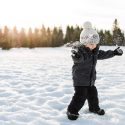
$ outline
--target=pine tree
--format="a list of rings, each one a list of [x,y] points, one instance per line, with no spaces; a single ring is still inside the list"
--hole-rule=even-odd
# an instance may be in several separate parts
[[[109,30],[106,30],[104,36],[104,40],[106,41],[103,41],[107,44],[105,45],[113,45],[113,39],[111,34]]]
[[[100,41],[100,45],[106,45],[105,38],[105,36],[103,30],[101,30],[97,33],[99,33]]]
[[[18,31],[16,27],[17,26],[15,26],[12,31],[11,34],[11,39],[12,37],[11,41],[12,39],[11,43],[13,47],[20,47],[20,45],[18,37]]]
[[[64,38],[64,43],[66,43],[71,42],[70,33],[70,26],[67,26],[66,31],[65,40]]]
[[[54,27],[52,34],[52,47],[56,47],[57,45],[58,33],[58,31],[56,27]]]
[[[46,29],[44,25],[42,25],[42,27],[40,31],[40,46],[42,47],[46,47],[47,45],[47,34]]]
[[[60,28],[58,29],[57,40],[57,44],[56,45],[57,47],[63,45],[64,41],[63,43],[64,39],[63,41],[63,33],[62,28]]]
[[[34,47],[39,47],[40,40],[40,36],[39,29],[37,28],[35,28],[33,36],[33,42],[34,40],[33,44],[34,42]]]
[[[18,37],[20,38],[18,38],[21,45],[19,46],[22,47],[29,47],[28,44],[27,37],[25,31],[25,29],[23,28],[21,28],[21,32],[20,30]]]
[[[5,25],[3,32],[3,37],[1,42],[0,45],[2,48],[3,49],[10,49],[12,47],[10,38],[9,33],[9,28],[6,26]]]
[[[34,47],[33,34],[31,26],[28,30],[27,41],[27,43],[28,47],[33,48]]]
[[[52,46],[52,34],[50,28],[48,26],[47,31],[47,45],[48,47]]]
[[[124,34],[122,33],[120,28],[119,28],[117,19],[116,18],[113,24],[113,42],[115,46],[116,44],[119,45],[123,45],[124,39]]]
[[[80,34],[82,30],[83,29],[78,26],[77,25],[75,29],[74,30],[72,38],[73,36],[73,40],[71,41],[75,41],[73,42],[78,41],[79,41],[80,37]]]

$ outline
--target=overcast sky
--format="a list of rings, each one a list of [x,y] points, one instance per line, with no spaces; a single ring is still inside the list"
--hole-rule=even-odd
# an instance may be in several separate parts
[[[6,25],[10,27],[15,26],[20,27],[18,28],[24,27],[28,28],[29,27],[39,27],[43,25],[51,27],[55,26],[59,26],[66,27],[66,25],[78,25],[82,26],[85,20],[86,21],[91,21],[94,27],[98,28],[99,29],[107,29],[111,30],[115,18],[117,18],[119,22],[121,29],[125,30],[125,7],[124,0],[0,0],[0,27]]]

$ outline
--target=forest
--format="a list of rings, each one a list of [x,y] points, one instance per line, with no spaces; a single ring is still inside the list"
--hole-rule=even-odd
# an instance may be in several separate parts
[[[77,25],[76,26],[72,26],[68,25],[65,32],[63,31],[62,27],[55,27],[53,28],[45,27],[43,24],[41,28],[33,28],[35,29],[29,28],[27,32],[25,28],[20,29],[20,32],[19,29],[18,31],[16,26],[11,29],[6,26],[0,29],[0,48],[5,49],[17,48],[24,47],[30,48],[41,47],[58,47],[62,46],[67,43],[78,41],[79,41],[79,37],[81,32],[83,29],[83,28]],[[116,18],[111,26],[112,30],[105,30],[103,29],[99,30],[95,28],[99,34],[100,38],[100,45],[110,46],[115,45],[124,46],[125,44],[125,39],[124,32],[119,26],[118,20]]]

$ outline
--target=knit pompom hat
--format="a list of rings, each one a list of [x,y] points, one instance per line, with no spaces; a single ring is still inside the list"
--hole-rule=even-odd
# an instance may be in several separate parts
[[[88,21],[84,23],[83,26],[83,30],[80,35],[80,44],[86,45],[87,44],[98,44],[100,40],[99,35],[96,30],[93,29],[92,26],[91,22]]]

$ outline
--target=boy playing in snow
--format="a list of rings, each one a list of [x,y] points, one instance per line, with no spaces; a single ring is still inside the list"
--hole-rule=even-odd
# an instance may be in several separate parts
[[[85,22],[84,24],[84,28],[80,35],[80,44],[75,46],[74,47],[72,51],[72,56],[74,63],[73,68],[72,66],[73,83],[75,92],[69,105],[68,104],[67,115],[68,119],[72,120],[76,120],[79,116],[79,113],[78,113],[83,106],[87,98],[88,101],[89,111],[95,113],[99,115],[104,115],[105,113],[105,111],[99,107],[98,93],[95,85],[96,75],[96,67],[97,59],[107,59],[115,56],[116,55],[122,55],[123,53],[123,52],[119,47],[113,51],[111,50],[106,51],[100,50],[99,49],[99,44],[98,46],[99,40],[99,35],[92,27],[91,23],[89,22]]]

